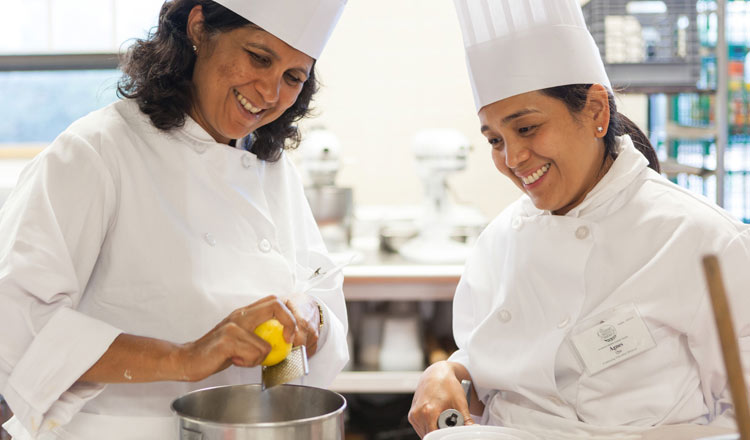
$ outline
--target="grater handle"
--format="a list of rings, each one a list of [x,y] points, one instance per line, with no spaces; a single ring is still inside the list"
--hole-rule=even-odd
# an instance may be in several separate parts
[[[438,418],[438,428],[440,429],[457,426],[463,426],[465,421],[463,415],[457,410],[452,408],[442,411]],[[468,406],[470,399],[472,382],[469,380],[462,380],[461,385],[464,391]]]

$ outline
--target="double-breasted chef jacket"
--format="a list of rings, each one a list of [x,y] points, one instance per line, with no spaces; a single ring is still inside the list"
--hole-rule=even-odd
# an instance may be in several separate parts
[[[285,154],[278,162],[263,162],[250,152],[218,143],[189,116],[183,127],[166,132],[156,129],[132,100],[122,100],[86,116],[70,126],[22,172],[17,187],[0,212],[0,320],[4,335],[0,340],[0,391],[15,414],[8,428],[18,430],[22,424],[31,436],[62,428],[72,430],[59,438],[76,438],[76,425],[96,439],[96,416],[103,416],[108,430],[97,438],[163,439],[166,431],[146,434],[156,420],[161,420],[155,430],[172,426],[170,402],[188,391],[210,386],[260,382],[260,369],[231,367],[199,383],[167,382],[105,385],[76,381],[97,361],[120,332],[184,343],[200,338],[233,310],[270,294],[289,295],[317,269],[333,267],[306,201],[298,174]],[[307,385],[327,387],[349,359],[346,343],[347,324],[341,274],[328,280],[310,292],[323,307],[324,323],[317,353],[310,359],[310,375],[302,382]]]
[[[620,430],[631,431],[655,425],[683,423],[733,425],[730,394],[701,262],[703,254],[717,254],[720,261],[744,364],[750,366],[750,229],[710,202],[679,187],[647,167],[647,160],[635,149],[628,135],[618,139],[619,154],[609,171],[581,203],[564,216],[537,209],[526,195],[507,208],[484,230],[468,260],[454,299],[454,334],[459,350],[449,359],[465,365],[486,404],[485,419],[491,424],[513,426],[539,433],[543,438],[565,438],[563,432],[578,432],[573,438],[585,438],[581,432],[613,433]],[[622,307],[636,308],[657,346],[591,375],[570,339],[579,324]]]

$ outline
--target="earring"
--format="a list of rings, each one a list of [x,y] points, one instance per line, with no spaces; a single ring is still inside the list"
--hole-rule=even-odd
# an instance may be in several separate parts
[[[197,47],[196,45],[192,45],[192,49],[194,53],[197,53]]]
[[[603,131],[603,127],[599,126],[597,128],[597,132],[600,133],[604,132]]]

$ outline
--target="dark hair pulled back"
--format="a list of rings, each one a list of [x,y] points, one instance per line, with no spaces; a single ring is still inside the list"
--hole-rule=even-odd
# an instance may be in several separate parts
[[[196,57],[187,34],[187,23],[190,12],[194,6],[201,5],[205,20],[204,29],[209,36],[247,26],[254,26],[251,22],[211,0],[168,0],[162,5],[157,26],[146,39],[138,39],[128,50],[121,64],[123,75],[118,84],[118,93],[120,97],[135,99],[141,111],[149,117],[154,126],[164,131],[183,126],[194,99],[192,77]],[[253,134],[250,150],[262,160],[275,161],[279,159],[283,149],[296,148],[300,141],[300,133],[294,123],[309,114],[312,98],[318,88],[313,65],[310,74],[294,104],[275,120],[257,129]]]
[[[605,157],[616,158],[616,137],[626,134],[630,136],[637,150],[645,156],[649,163],[649,167],[660,173],[660,167],[657,155],[647,136],[643,133],[637,125],[624,115],[618,112],[613,94],[608,91],[608,99],[610,115],[608,129],[603,139],[605,147]],[[586,104],[589,90],[592,84],[573,84],[542,89],[541,92],[546,95],[563,101],[571,113],[575,114],[580,112]]]

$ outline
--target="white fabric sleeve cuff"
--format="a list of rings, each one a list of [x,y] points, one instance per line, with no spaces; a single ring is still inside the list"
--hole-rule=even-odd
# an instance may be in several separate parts
[[[104,386],[99,384],[76,384],[78,380],[106,351],[117,336],[121,333],[119,329],[64,306],[57,311],[36,336],[11,373],[6,386],[2,393],[18,420],[33,434],[39,430],[47,412],[69,390],[74,391],[74,384],[78,385],[84,392],[76,394],[76,412],[87,400],[96,396]],[[70,420],[62,420],[58,422],[66,423]]]
[[[447,360],[449,362],[453,362],[458,363],[464,366],[471,375],[471,372],[468,354],[466,350],[459,349],[452,353]],[[491,397],[496,391],[490,388],[485,388],[479,387],[472,379],[472,385],[475,389],[478,397],[480,401],[481,401],[486,405]]]
[[[459,363],[463,365],[468,369],[468,353],[464,350],[458,349],[451,354],[446,361]]]
[[[317,302],[321,305],[324,315],[324,324],[321,330],[317,346],[317,352],[309,360],[311,374],[304,379],[303,385],[326,388],[330,385],[349,360],[348,346],[346,340],[347,329],[345,325],[345,316],[343,323],[341,318],[332,312],[330,308],[322,301],[316,298]]]

